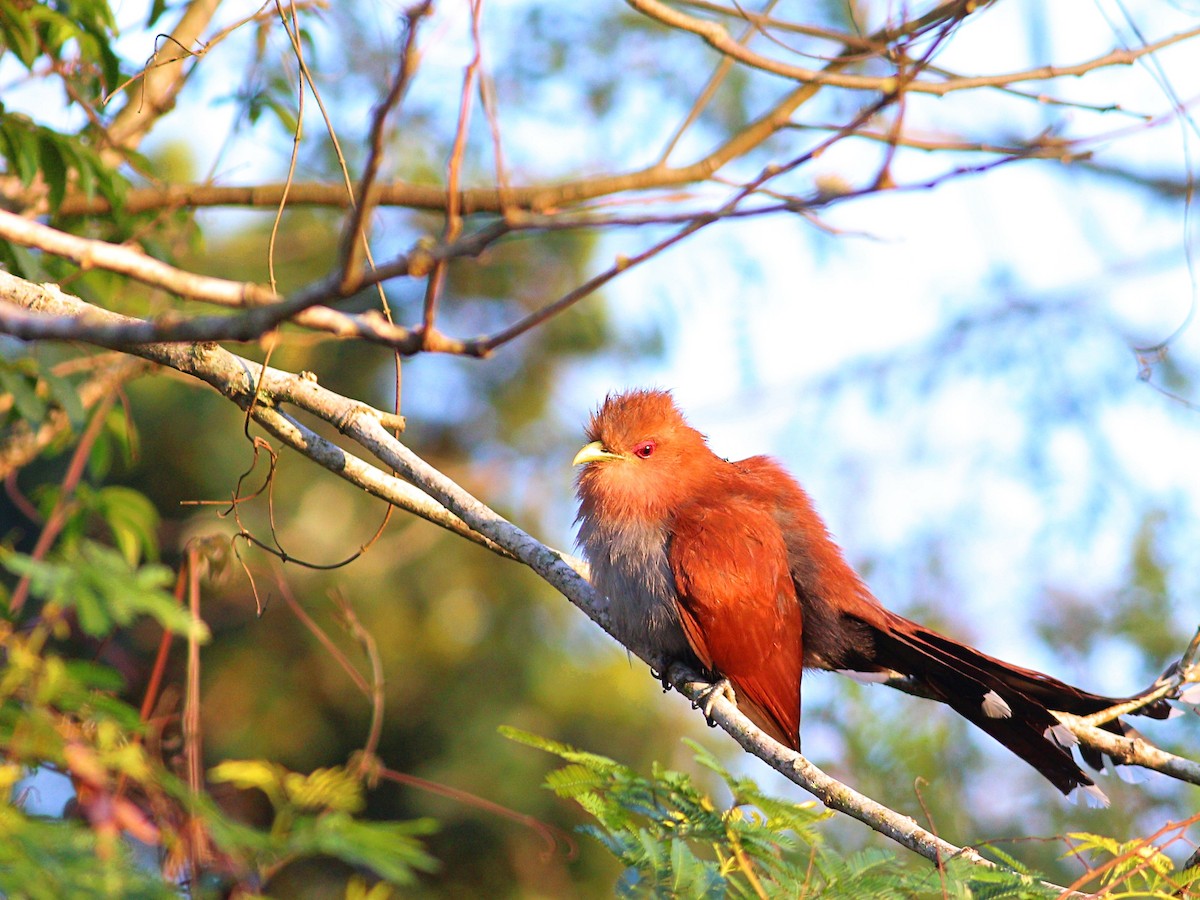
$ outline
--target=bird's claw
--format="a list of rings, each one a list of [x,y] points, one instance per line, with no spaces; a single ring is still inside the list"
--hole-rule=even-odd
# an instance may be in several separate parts
[[[669,693],[673,686],[671,682],[669,673],[665,667],[661,670],[652,666],[650,669],[652,676],[659,681],[662,687],[663,693]]]
[[[715,727],[717,723],[712,715],[713,707],[718,696],[723,696],[731,703],[736,705],[736,695],[730,681],[726,678],[722,677],[696,693],[692,706],[703,711],[708,727]]]

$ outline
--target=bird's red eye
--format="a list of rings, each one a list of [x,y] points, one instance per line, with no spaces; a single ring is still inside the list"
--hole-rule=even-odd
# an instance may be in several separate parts
[[[656,447],[655,441],[643,441],[635,446],[633,450],[634,454],[640,458],[645,459],[652,455]]]

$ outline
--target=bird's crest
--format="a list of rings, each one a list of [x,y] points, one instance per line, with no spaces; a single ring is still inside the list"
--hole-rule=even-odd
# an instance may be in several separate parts
[[[589,440],[601,442],[606,448],[615,452],[627,451],[639,441],[654,438],[663,439],[682,432],[697,434],[687,423],[669,391],[641,389],[608,395],[602,404],[592,415],[586,432]]]

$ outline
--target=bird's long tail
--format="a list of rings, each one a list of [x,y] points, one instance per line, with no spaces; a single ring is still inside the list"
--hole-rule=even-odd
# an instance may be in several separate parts
[[[919,691],[948,705],[1031,765],[1066,795],[1081,787],[1104,802],[1108,801],[1076,762],[1069,750],[1077,741],[1049,710],[1086,716],[1127,701],[1086,692],[1042,673],[1006,663],[884,609],[882,619],[876,623],[860,621],[873,646],[855,653],[849,667],[858,671],[892,670],[912,679]],[[1166,718],[1171,708],[1161,699],[1135,711],[1153,718]],[[1080,747],[1084,759],[1094,768],[1102,768],[1102,756],[1093,749]],[[1116,719],[1101,727],[1118,734],[1129,734],[1133,729]]]

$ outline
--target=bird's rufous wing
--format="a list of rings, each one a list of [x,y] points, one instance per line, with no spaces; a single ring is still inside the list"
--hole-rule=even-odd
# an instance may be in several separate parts
[[[732,683],[743,711],[763,729],[788,746],[799,749],[800,697],[803,617],[789,570],[786,545],[771,510],[749,497],[728,496],[690,505],[677,516],[669,549],[669,560],[676,586],[679,617],[690,645],[702,662]]]

